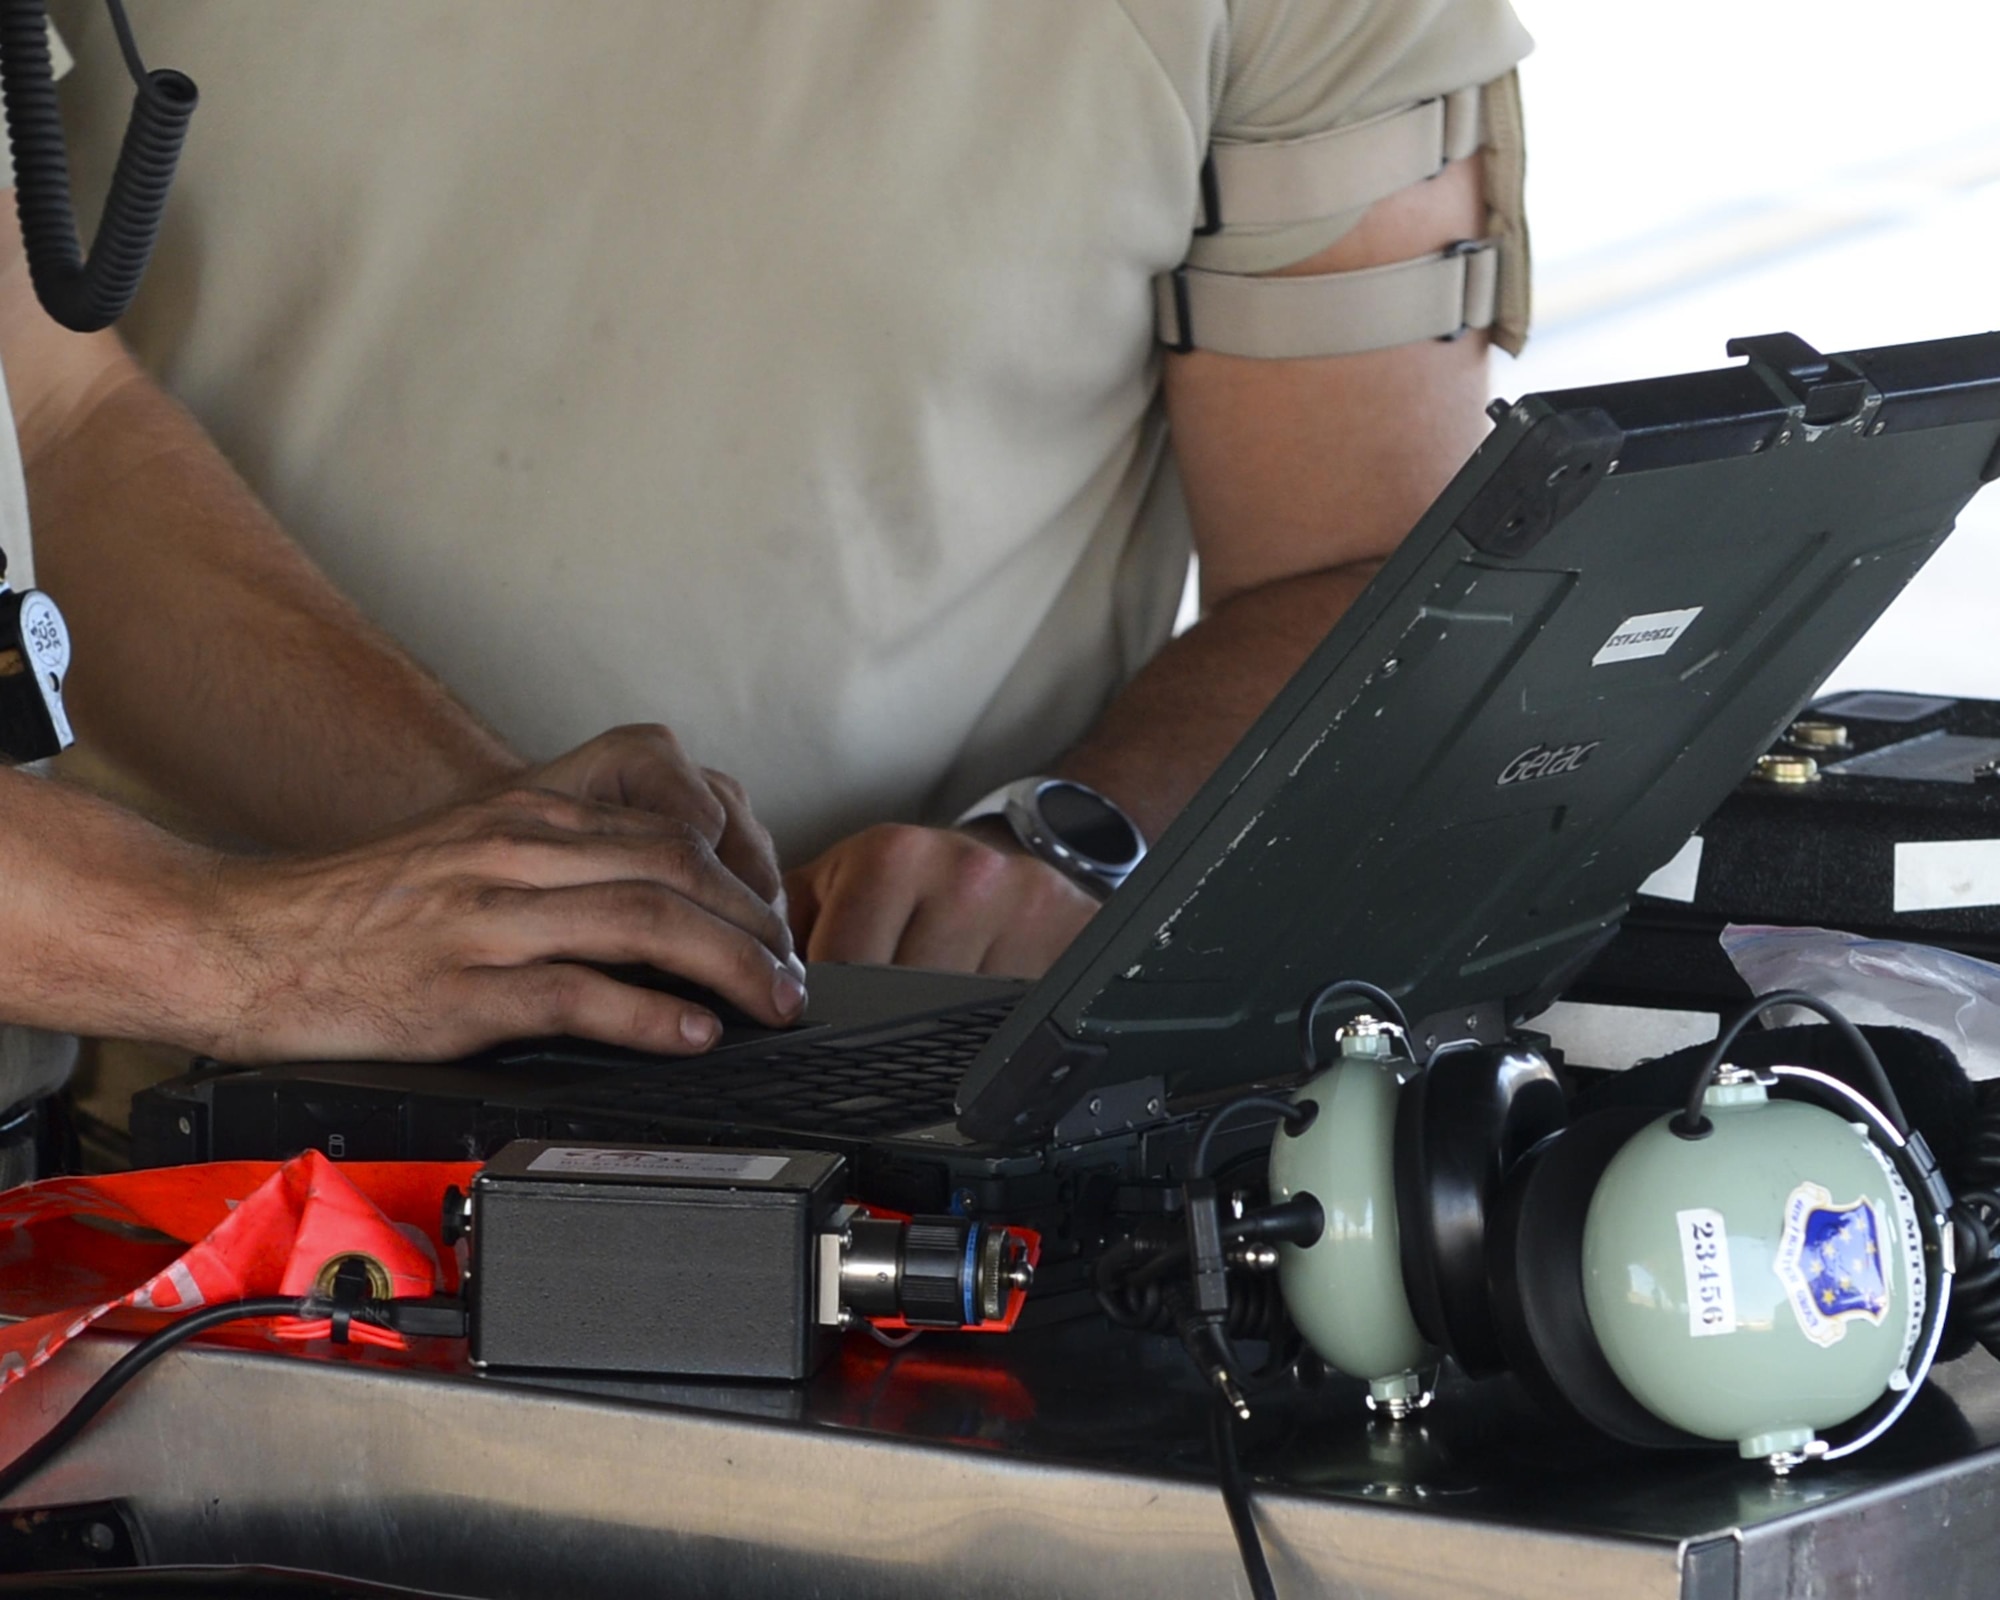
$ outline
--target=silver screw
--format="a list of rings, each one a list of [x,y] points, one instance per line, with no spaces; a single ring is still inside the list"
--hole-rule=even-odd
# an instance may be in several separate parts
[[[1088,1113],[1094,1117],[1101,1114],[1103,1103],[1101,1097],[1093,1097],[1088,1103]]]
[[[186,1116],[178,1118],[177,1127],[179,1132],[184,1135],[192,1135],[192,1120]]]

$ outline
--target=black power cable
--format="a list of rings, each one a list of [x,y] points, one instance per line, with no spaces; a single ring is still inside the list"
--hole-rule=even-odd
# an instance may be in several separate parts
[[[120,0],[106,0],[112,24],[138,90],[88,261],[79,247],[65,143],[56,94],[44,0],[0,0],[0,95],[4,100],[15,175],[16,202],[31,279],[39,300],[56,321],[77,332],[93,332],[108,326],[127,310],[153,253],[168,192],[199,95],[186,75],[167,69],[146,71]]]
[[[190,1312],[135,1344],[96,1381],[59,1421],[4,1468],[0,1468],[0,1501],[6,1500],[67,1445],[146,1367],[180,1344],[216,1326],[237,1320],[286,1317],[309,1318],[327,1315],[326,1303],[309,1298],[261,1297],[219,1303]]]
[[[332,1298],[271,1296],[220,1302],[188,1313],[131,1346],[79,1399],[61,1419],[11,1462],[0,1468],[0,1501],[6,1500],[63,1449],[143,1370],[179,1345],[215,1327],[234,1321],[269,1318],[331,1319],[335,1343],[346,1343],[346,1327],[351,1318],[409,1335],[464,1338],[467,1325],[464,1303],[449,1297],[376,1301],[369,1299],[365,1278],[343,1266]]]
[[[1185,1239],[1178,1240],[1143,1229],[1109,1247],[1095,1262],[1093,1284],[1099,1304],[1113,1324],[1136,1331],[1177,1333],[1191,1360],[1213,1387],[1209,1435],[1221,1491],[1254,1600],[1276,1600],[1276,1591],[1257,1528],[1233,1432],[1237,1415],[1249,1417],[1234,1345],[1237,1338],[1265,1338],[1272,1343],[1271,1358],[1253,1378],[1278,1375],[1296,1363],[1301,1347],[1285,1313],[1280,1288],[1267,1277],[1233,1285],[1229,1278],[1230,1249],[1255,1242],[1310,1245],[1324,1232],[1325,1216],[1318,1202],[1308,1195],[1224,1222],[1218,1214],[1216,1188],[1209,1176],[1216,1138],[1227,1125],[1248,1113],[1270,1114],[1296,1135],[1310,1125],[1320,1108],[1270,1094],[1251,1093],[1225,1102],[1209,1115],[1196,1141],[1183,1186]],[[1317,988],[1299,1008],[1298,1033],[1301,1067],[1310,1074],[1322,1066],[1313,1031],[1324,1009],[1336,999],[1357,999],[1369,1003],[1399,1030],[1407,1051],[1408,1019],[1395,998],[1374,984],[1340,979]]]
[[[1217,1463],[1222,1494],[1253,1600],[1277,1600],[1276,1588],[1254,1519],[1247,1478],[1242,1469],[1234,1438],[1235,1417],[1231,1405],[1217,1394],[1210,1411],[1211,1448]]]

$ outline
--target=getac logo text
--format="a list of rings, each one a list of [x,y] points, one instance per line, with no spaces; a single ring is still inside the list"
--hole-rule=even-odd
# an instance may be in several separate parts
[[[1535,746],[1519,754],[1508,763],[1497,780],[1499,787],[1558,776],[1578,770],[1599,746],[1601,740],[1559,747]]]

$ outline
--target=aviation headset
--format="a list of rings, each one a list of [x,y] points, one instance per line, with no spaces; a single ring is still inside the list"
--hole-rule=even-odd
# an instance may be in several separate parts
[[[1938,1353],[1954,1275],[1953,1203],[1924,1138],[1912,1131],[1872,1047],[1853,1025],[1813,997],[1785,991],[1753,1001],[1710,1046],[1678,1112],[1650,1104],[1609,1106],[1567,1120],[1564,1094],[1546,1060],[1519,1046],[1448,1045],[1421,1066],[1400,1051],[1408,1030],[1388,995],[1348,983],[1327,987],[1300,1016],[1304,1038],[1327,999],[1363,992],[1395,1020],[1359,1016],[1338,1030],[1340,1058],[1296,1092],[1300,1112],[1277,1133],[1269,1162],[1273,1201],[1318,1200],[1326,1223],[1312,1243],[1280,1246],[1279,1279],[1292,1320],[1329,1366],[1370,1383],[1370,1401],[1397,1416],[1428,1402],[1437,1359],[1447,1353],[1472,1377],[1511,1369],[1539,1398],[1630,1444],[1660,1448],[1734,1446],[1782,1474],[1807,1459],[1842,1457],[1871,1443],[1905,1411]],[[1739,1068],[1724,1062],[1749,1022],[1780,1005],[1807,1008],[1830,1020],[1868,1081],[1868,1094],[1808,1065]]]

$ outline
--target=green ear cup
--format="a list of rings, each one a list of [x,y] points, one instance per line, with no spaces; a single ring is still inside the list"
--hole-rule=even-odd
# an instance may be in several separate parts
[[[1583,1236],[1582,1278],[1589,1320],[1608,1362],[1629,1392],[1658,1417],[1695,1435],[1735,1443],[1746,1457],[1802,1452],[1818,1433],[1864,1412],[1889,1390],[1906,1386],[1928,1291],[1921,1236],[1909,1192],[1859,1125],[1820,1105],[1770,1100],[1755,1081],[1718,1082],[1707,1098],[1710,1135],[1692,1140],[1675,1136],[1665,1115],[1635,1134],[1610,1162],[1590,1203]]]
[[[1274,1201],[1309,1192],[1324,1209],[1326,1230],[1312,1246],[1280,1246],[1280,1279],[1286,1306],[1305,1338],[1327,1363],[1347,1375],[1370,1380],[1374,1398],[1399,1412],[1424,1389],[1416,1374],[1438,1360],[1416,1324],[1403,1283],[1394,1176],[1394,1128],[1402,1062],[1348,1058],[1312,1079],[1295,1098],[1317,1106],[1317,1115],[1300,1134],[1280,1130],[1270,1157],[1270,1182]]]

